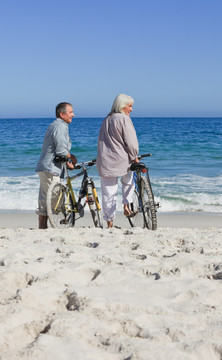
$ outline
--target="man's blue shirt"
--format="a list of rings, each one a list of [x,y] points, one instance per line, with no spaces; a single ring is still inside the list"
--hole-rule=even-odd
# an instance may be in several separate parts
[[[71,141],[69,135],[68,124],[58,117],[54,122],[50,124],[46,132],[44,139],[41,155],[36,168],[35,172],[45,171],[50,173],[54,175],[61,175],[62,165],[54,162],[55,155],[67,155],[71,148]]]

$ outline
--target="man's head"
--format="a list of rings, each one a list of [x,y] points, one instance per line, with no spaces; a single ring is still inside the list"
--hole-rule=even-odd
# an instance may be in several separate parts
[[[59,118],[60,118],[67,123],[71,123],[74,116],[73,108],[71,104],[66,102],[61,102],[63,103],[59,103],[56,107],[56,117]]]

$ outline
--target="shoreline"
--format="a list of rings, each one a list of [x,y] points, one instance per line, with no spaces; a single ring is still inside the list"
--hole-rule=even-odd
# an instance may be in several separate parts
[[[207,213],[199,212],[195,213],[177,212],[169,212],[167,213],[157,213],[157,220],[158,228],[207,228],[211,227],[222,228],[222,213]],[[0,228],[31,228],[38,229],[38,217],[34,211],[0,211]],[[83,218],[77,219],[75,225],[76,228],[83,227],[94,227],[91,216],[90,214],[86,212]],[[127,218],[122,214],[117,213],[114,225],[123,228],[131,228]],[[106,227],[106,222],[104,221],[104,227]]]

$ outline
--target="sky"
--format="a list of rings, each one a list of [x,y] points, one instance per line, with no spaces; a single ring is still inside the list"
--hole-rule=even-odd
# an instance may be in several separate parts
[[[26,0],[1,0],[0,40],[1,47],[0,62],[0,118],[21,117],[54,117],[55,105],[62,101],[67,101],[73,104],[75,117],[105,117],[110,110],[115,96],[121,92],[133,97],[135,101],[132,117],[146,116],[151,117],[165,116],[170,117],[202,116],[222,117],[222,0],[216,0],[40,0],[36,1]]]

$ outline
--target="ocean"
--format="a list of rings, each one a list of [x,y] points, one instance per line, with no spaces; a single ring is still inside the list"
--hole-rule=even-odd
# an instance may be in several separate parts
[[[140,153],[152,153],[152,157],[143,160],[148,165],[152,186],[156,201],[160,203],[159,212],[173,212],[177,211],[190,212],[199,212],[222,213],[222,118],[132,118],[139,139]],[[14,118],[12,119],[0,119],[0,211],[34,211],[37,207],[39,180],[38,176],[34,171],[39,158],[45,132],[48,126],[54,119],[46,118]],[[69,128],[72,145],[71,152],[75,154],[79,162],[86,161],[96,158],[97,152],[97,137],[103,118],[74,118]],[[100,196],[100,182],[96,166],[90,169],[89,174],[94,178]],[[117,210],[122,212],[121,195],[120,188]],[[78,189],[80,179],[75,183],[74,188]]]

